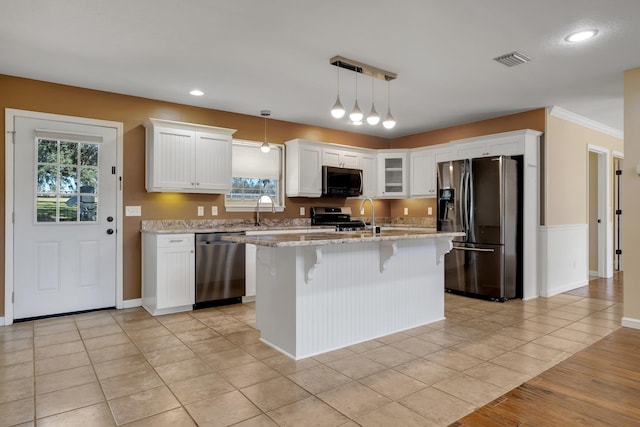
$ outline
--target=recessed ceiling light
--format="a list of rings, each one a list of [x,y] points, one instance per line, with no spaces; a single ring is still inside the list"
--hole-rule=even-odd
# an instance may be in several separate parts
[[[196,89],[192,90],[189,93],[194,96],[203,96],[204,94],[204,92],[200,90]]]
[[[592,29],[590,30],[585,30],[570,34],[564,39],[569,42],[579,42],[587,40],[594,37],[598,32],[597,30]]]

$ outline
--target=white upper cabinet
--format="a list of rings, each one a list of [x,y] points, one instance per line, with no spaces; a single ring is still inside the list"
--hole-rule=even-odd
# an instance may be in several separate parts
[[[500,136],[484,137],[473,138],[471,142],[463,142],[456,144],[455,148],[457,153],[457,159],[475,158],[500,155],[520,155],[524,154],[524,143],[523,138],[512,133]]]
[[[320,197],[322,190],[322,145],[301,139],[296,139],[285,142],[286,166],[286,195],[289,197]]]
[[[153,191],[201,193],[227,193],[231,186],[231,152],[232,136],[236,130],[156,119],[150,119],[145,122],[146,132],[146,191]]]
[[[322,153],[322,166],[332,166],[337,167],[358,169],[361,168],[360,161],[360,157],[359,153],[355,151],[332,148],[323,148]]]
[[[437,186],[437,175],[436,150],[432,149],[421,149],[417,150],[412,150],[410,154],[410,197],[435,197]]]
[[[377,154],[374,152],[361,153],[360,162],[360,168],[363,172],[363,197],[377,197],[377,167],[378,169]]]
[[[378,152],[378,196],[384,198],[400,198],[405,197],[409,194],[407,187],[407,151],[383,150]]]

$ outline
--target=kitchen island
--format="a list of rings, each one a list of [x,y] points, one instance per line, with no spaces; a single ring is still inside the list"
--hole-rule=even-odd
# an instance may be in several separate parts
[[[444,319],[444,254],[451,250],[453,238],[464,233],[446,233],[416,229],[391,229],[375,235],[370,232],[323,232],[280,234],[266,234],[250,236],[226,236],[224,240],[257,245],[257,264],[256,327],[261,333],[261,340],[295,359],[301,359]]]

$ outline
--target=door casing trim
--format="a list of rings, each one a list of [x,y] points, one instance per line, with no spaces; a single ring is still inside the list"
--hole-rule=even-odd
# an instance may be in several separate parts
[[[116,129],[116,165],[118,184],[116,190],[116,212],[118,212],[116,223],[116,308],[123,309],[123,240],[122,235],[123,225],[122,210],[123,202],[122,177],[123,165],[123,122],[118,122],[55,114],[7,108],[5,112],[5,240],[5,264],[4,287],[5,293],[4,316],[4,324],[9,325],[13,323],[14,310],[12,298],[14,287],[14,269],[13,265],[14,259],[13,253],[14,233],[13,214],[15,209],[14,202],[14,123],[15,117],[24,117],[32,119],[39,119],[68,122],[78,124],[106,127]]]

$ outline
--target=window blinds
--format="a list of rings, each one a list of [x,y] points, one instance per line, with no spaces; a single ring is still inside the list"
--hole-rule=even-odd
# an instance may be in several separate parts
[[[276,180],[280,179],[280,174],[281,148],[272,146],[271,150],[267,153],[261,152],[259,144],[248,144],[234,143],[232,147],[232,177],[270,179]]]

